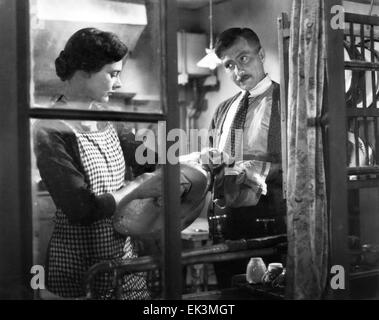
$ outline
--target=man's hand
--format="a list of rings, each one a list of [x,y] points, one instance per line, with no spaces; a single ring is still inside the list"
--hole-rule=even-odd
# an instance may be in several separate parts
[[[231,160],[227,153],[225,153],[215,148],[206,148],[201,151],[200,156],[200,162],[206,170],[210,171],[212,174],[216,174],[220,172],[225,166],[229,166],[234,163],[231,163]]]

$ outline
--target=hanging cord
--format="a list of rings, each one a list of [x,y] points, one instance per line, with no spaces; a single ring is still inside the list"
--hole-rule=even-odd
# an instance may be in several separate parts
[[[208,48],[213,49],[213,11],[212,4],[213,0],[209,0],[209,9],[210,15],[209,13],[210,29],[210,47]]]
[[[182,72],[183,74],[187,74],[187,49],[186,32],[183,30],[181,30],[181,43],[183,52],[182,67]]]

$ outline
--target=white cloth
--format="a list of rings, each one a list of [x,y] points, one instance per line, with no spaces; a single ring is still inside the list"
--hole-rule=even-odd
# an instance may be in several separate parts
[[[248,161],[237,161],[233,168],[225,168],[225,177],[231,177],[224,180],[224,192],[227,206],[234,208],[253,206],[257,204],[262,194],[267,195],[267,186],[265,181],[270,169],[270,162],[266,162],[255,160],[250,160]],[[230,176],[236,176],[233,178]]]

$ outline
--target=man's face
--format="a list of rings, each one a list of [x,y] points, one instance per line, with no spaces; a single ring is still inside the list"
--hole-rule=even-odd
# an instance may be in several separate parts
[[[88,79],[86,79],[86,86],[87,94],[92,100],[100,102],[109,102],[109,96],[117,89],[121,87],[120,74],[122,67],[122,60],[117,62],[105,65],[99,72],[93,73],[89,75]]]
[[[255,87],[265,76],[264,68],[263,64],[264,60],[264,52],[262,48],[252,45],[244,38],[238,38],[231,47],[225,50],[222,54],[221,61],[226,71],[230,76],[235,84],[244,90],[249,90]]]

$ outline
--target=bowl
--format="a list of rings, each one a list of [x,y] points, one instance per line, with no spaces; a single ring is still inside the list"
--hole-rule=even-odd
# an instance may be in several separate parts
[[[117,211],[113,217],[113,225],[116,231],[126,236],[143,237],[157,236],[163,228],[164,222],[164,208],[162,198],[145,198],[131,201]],[[179,215],[180,217],[180,229],[183,230],[189,226],[201,213],[205,205],[205,200],[210,184],[210,174],[199,164],[193,162],[189,163],[180,163],[180,180],[181,198]],[[162,168],[155,170],[153,175],[136,187],[142,192],[146,183],[153,183],[162,184],[163,178],[163,173]]]

